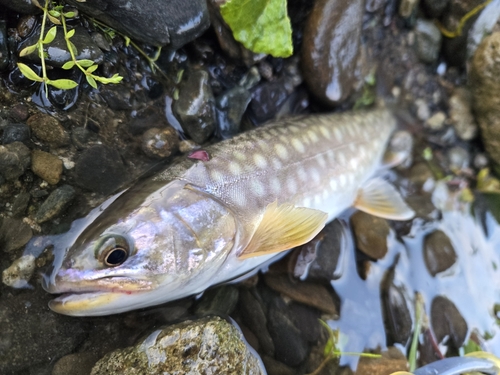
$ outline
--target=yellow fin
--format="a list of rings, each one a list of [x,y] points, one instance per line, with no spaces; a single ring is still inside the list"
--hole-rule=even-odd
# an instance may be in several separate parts
[[[356,208],[367,213],[387,219],[394,220],[409,220],[413,218],[415,213],[404,201],[400,195],[392,185],[386,181],[380,178],[375,178],[370,180],[362,187],[358,193],[358,196],[354,204]]]
[[[248,245],[238,257],[242,259],[279,252],[304,244],[314,238],[323,228],[326,222],[328,216],[325,212],[318,210],[294,206],[289,204],[278,205],[276,201],[267,206],[261,221]]]

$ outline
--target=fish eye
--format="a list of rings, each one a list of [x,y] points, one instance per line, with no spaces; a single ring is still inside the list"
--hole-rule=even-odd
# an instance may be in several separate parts
[[[97,258],[108,267],[115,267],[120,265],[124,263],[127,259],[130,253],[130,247],[129,243],[125,237],[118,235],[109,235],[102,238],[96,245],[95,249]]]

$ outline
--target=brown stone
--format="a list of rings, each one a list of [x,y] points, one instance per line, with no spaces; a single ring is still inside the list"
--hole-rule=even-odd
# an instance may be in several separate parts
[[[360,211],[359,211],[351,216],[351,222],[355,236],[356,247],[361,251],[372,258],[377,259],[383,258],[387,252],[387,239],[390,229],[386,220]]]
[[[33,133],[38,139],[51,145],[52,146],[59,147],[64,146],[69,144],[69,137],[65,130],[57,119],[49,115],[41,113],[38,113],[28,118],[27,123],[30,127]]]
[[[408,362],[404,355],[398,349],[391,347],[385,352],[383,352],[381,358],[371,358],[363,357],[361,358],[356,371],[356,375],[388,375],[398,371],[408,371]]]
[[[60,180],[62,174],[63,168],[63,162],[57,157],[49,153],[43,151],[37,150],[32,151],[32,163],[31,168],[34,173],[38,176],[52,185],[56,185]]]

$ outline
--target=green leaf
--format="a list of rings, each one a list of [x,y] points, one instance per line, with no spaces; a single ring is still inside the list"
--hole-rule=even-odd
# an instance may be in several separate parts
[[[47,83],[55,87],[60,89],[67,90],[72,89],[78,86],[77,82],[67,79],[59,79],[55,80],[49,80]]]
[[[87,75],[86,77],[87,81],[91,87],[92,86],[95,89],[97,89],[97,84],[95,80],[91,75]]]
[[[69,18],[74,18],[76,14],[75,12],[65,12],[67,13],[63,13],[64,17]]]
[[[71,48],[72,51],[74,55],[77,55],[78,53],[76,46],[70,41],[68,41],[68,47]]]
[[[86,73],[89,74],[93,73],[98,67],[98,65],[97,64],[90,66],[87,70],[86,68]]]
[[[62,67],[62,69],[68,70],[73,68],[75,64],[73,61],[69,61],[65,63]]]
[[[83,60],[77,60],[77,63],[81,66],[86,68],[92,66],[94,63],[94,61],[86,59],[81,59]]]
[[[26,47],[20,51],[19,56],[22,57],[30,54],[36,51],[38,47],[38,44],[34,44]]]
[[[51,28],[50,28],[45,37],[43,41],[43,44],[48,44],[52,42],[54,40],[57,33],[57,27],[55,26]]]
[[[71,31],[70,29],[66,35],[66,39],[69,39],[74,36],[75,32],[75,29],[71,29]]]
[[[254,52],[270,54],[275,57],[289,57],[293,53],[291,24],[287,12],[287,5],[286,0],[230,0],[220,7],[222,17],[232,30],[235,39],[240,42],[247,48]]]
[[[17,65],[23,75],[27,78],[33,81],[41,82],[44,80],[36,74],[30,67],[22,63],[17,63]]]
[[[49,14],[48,15],[49,20],[54,24],[58,25],[62,24],[61,23],[58,18],[55,17]]]
[[[55,10],[51,10],[48,12],[49,14],[50,15],[57,18],[57,17],[61,17],[59,16],[61,15],[59,11]]]

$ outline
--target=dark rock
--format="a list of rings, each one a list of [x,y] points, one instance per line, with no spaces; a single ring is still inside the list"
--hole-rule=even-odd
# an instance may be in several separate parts
[[[304,281],[297,280],[294,282],[291,281],[288,275],[274,275],[270,273],[265,273],[264,278],[267,285],[272,289],[289,297],[295,301],[314,307],[328,314],[338,316],[338,310],[334,300],[328,291],[323,285]]]
[[[275,358],[280,361],[289,366],[295,367],[302,363],[307,357],[309,349],[307,342],[302,336],[301,332],[294,324],[289,315],[285,303],[278,298],[276,298],[269,308],[268,317],[268,322],[267,326],[275,346]]]
[[[437,296],[432,300],[430,319],[432,328],[434,332],[437,342],[441,343],[444,338],[448,336],[450,339],[448,343],[455,349],[458,350],[464,343],[468,330],[467,323],[453,303],[445,297],[441,296]]]
[[[181,85],[179,93],[179,98],[174,105],[174,110],[179,117],[184,131],[196,142],[200,144],[206,141],[215,130],[214,111],[214,98],[209,83],[209,77],[208,73],[202,70],[194,70],[189,73],[189,77]]]
[[[295,369],[284,364],[284,363],[280,362],[269,356],[262,356],[262,359],[266,369],[268,375],[296,375],[297,373]]]
[[[389,342],[394,343],[399,343],[406,346],[412,332],[412,320],[410,311],[408,307],[409,305],[406,299],[408,297],[404,287],[396,286],[393,281],[393,271],[390,271],[386,283],[388,285],[383,285],[382,292],[382,305],[387,329],[386,330]]]
[[[141,147],[144,153],[149,157],[157,159],[162,159],[174,154],[178,151],[179,145],[179,141],[177,133],[171,126],[163,128],[152,128],[148,130],[143,134]]]
[[[150,375],[164,373],[218,374],[237,375],[264,374],[260,360],[249,347],[240,331],[233,325],[218,317],[209,317],[194,321],[188,321],[156,330],[135,346],[117,350],[100,359],[92,370],[91,375],[117,374],[130,375]]]
[[[0,19],[0,71],[4,71],[8,68],[10,60],[9,48],[8,43],[8,37],[7,32],[6,21],[2,19],[1,21]]]
[[[415,33],[415,43],[417,55],[422,62],[427,63],[434,63],[438,59],[441,47],[442,35],[438,27],[431,21],[420,19],[416,22]]]
[[[74,188],[68,185],[63,185],[53,191],[43,203],[36,214],[35,219],[38,223],[42,223],[57,217],[67,206],[75,197],[75,192]]]
[[[353,88],[359,84],[359,75],[357,71],[360,67],[362,19],[364,12],[364,0],[349,1],[321,0],[314,3],[314,7],[305,26],[302,47],[302,59],[304,79],[312,93],[326,104],[333,105],[343,101],[353,92]]]
[[[375,12],[380,9],[385,5],[386,1],[387,0],[366,0],[366,4],[365,6],[367,11],[370,12]]]
[[[238,301],[239,293],[238,288],[228,285],[209,290],[203,294],[203,296],[197,306],[195,311],[197,315],[205,315],[209,314],[224,315],[228,315],[232,313]]]
[[[18,194],[14,201],[12,205],[11,211],[14,218],[18,218],[23,216],[25,213],[29,203],[30,199],[30,194],[26,192],[25,192]]]
[[[422,6],[426,13],[430,18],[439,18],[442,14],[443,12],[446,8],[449,2],[449,0],[422,0]]]
[[[102,52],[93,41],[88,32],[83,28],[78,26],[74,28],[75,32],[74,36],[71,38],[71,42],[75,45],[77,52],[75,56],[77,60],[81,60],[85,59],[94,61],[97,65],[103,61],[104,57]],[[53,41],[49,44],[44,44],[45,61],[48,65],[60,68],[68,61],[72,60],[70,53],[68,50],[62,27],[58,27],[56,35]],[[35,44],[38,40],[40,36],[40,28],[19,45],[21,50],[26,47]],[[40,59],[38,55],[38,51],[35,51],[30,54],[24,56],[23,58],[34,63],[39,63]]]
[[[356,247],[365,254],[374,259],[382,259],[386,254],[388,249],[387,246],[387,240],[390,230],[387,220],[359,211],[352,215],[350,220],[355,236]]]
[[[225,139],[234,136],[239,132],[241,120],[251,99],[252,94],[247,90],[240,86],[236,86],[217,97],[216,101],[218,134]]]
[[[26,38],[33,30],[37,23],[37,17],[32,15],[25,15],[20,18],[17,25],[17,29],[18,35],[22,38]]]
[[[38,176],[52,185],[56,185],[60,181],[63,169],[63,162],[56,156],[46,152],[38,150],[33,150],[32,155],[31,170]]]
[[[104,99],[108,105],[112,110],[125,110],[133,108],[131,102],[132,100],[132,95],[129,89],[124,85],[104,85],[100,90],[100,94]]]
[[[41,12],[41,10],[31,2],[31,0],[14,1],[10,0],[0,0],[0,4],[17,12],[25,14],[36,14]]]
[[[35,136],[40,140],[48,143],[52,146],[56,147],[60,147],[65,146],[69,144],[69,137],[65,130],[57,119],[49,115],[41,113],[38,113],[28,118],[27,123],[30,128],[34,136]]]
[[[481,136],[487,152],[496,165],[500,165],[500,97],[498,93],[500,89],[500,64],[496,63],[500,60],[500,32],[495,32],[482,41],[475,53],[470,66],[469,75],[469,82],[473,98],[473,107],[476,118],[481,130]]]
[[[85,13],[103,22],[107,25],[123,33],[132,39],[156,46],[163,46],[168,44],[170,48],[177,49],[201,35],[209,26],[209,19],[206,2],[202,0],[195,0],[187,2],[183,0],[158,0],[153,2],[146,0],[136,0],[132,2],[125,0],[88,0],[84,2],[76,0],[69,0],[68,3],[76,7]]]
[[[283,105],[290,94],[282,82],[263,82],[252,90],[252,99],[249,105],[250,117],[257,126],[275,117],[278,112]]]
[[[15,142],[24,142],[30,139],[30,130],[28,126],[24,124],[8,124],[4,129],[2,137],[2,144],[9,144]]]
[[[96,145],[84,151],[75,164],[75,182],[80,186],[86,189],[103,194],[108,194],[119,188],[126,180],[126,169],[121,160],[121,158],[117,151],[111,149],[103,145]]]
[[[295,326],[301,331],[302,335],[308,342],[312,344],[316,343],[320,339],[321,335],[322,326],[318,322],[321,317],[321,312],[318,310],[302,304],[300,303],[291,303],[288,307],[289,314]]]
[[[27,105],[22,103],[20,103],[15,105],[9,109],[9,115],[14,121],[19,122],[23,122],[27,120],[29,116],[29,110]]]
[[[257,337],[263,352],[271,356],[274,356],[275,347],[271,337],[267,328],[267,319],[261,302],[255,298],[249,290],[245,288],[240,288],[239,310],[242,316],[244,322]]]
[[[26,244],[32,237],[32,232],[31,227],[27,224],[20,220],[8,218],[4,218],[0,223],[0,248],[5,252],[11,252],[20,248]]]
[[[144,111],[138,112],[136,116],[129,122],[128,128],[131,134],[135,136],[143,134],[146,131],[152,128],[163,128],[169,125],[167,121],[166,122],[165,116],[149,108]]]
[[[82,150],[86,147],[89,142],[98,140],[96,134],[83,127],[73,128],[71,135],[71,139],[73,144],[74,144],[77,149]]]
[[[450,240],[446,234],[440,230],[436,230],[425,237],[423,247],[424,258],[426,266],[431,275],[435,276],[439,273],[444,271],[451,267],[455,263],[457,256],[452,244]]]
[[[99,358],[95,353],[89,352],[83,352],[81,353],[69,354],[59,359],[55,364],[52,370],[52,375],[66,375],[70,374],[75,375],[88,375]]]
[[[30,150],[23,144],[19,142],[14,142],[4,146],[0,146],[0,173],[7,181],[15,180],[22,175],[30,164]]]

